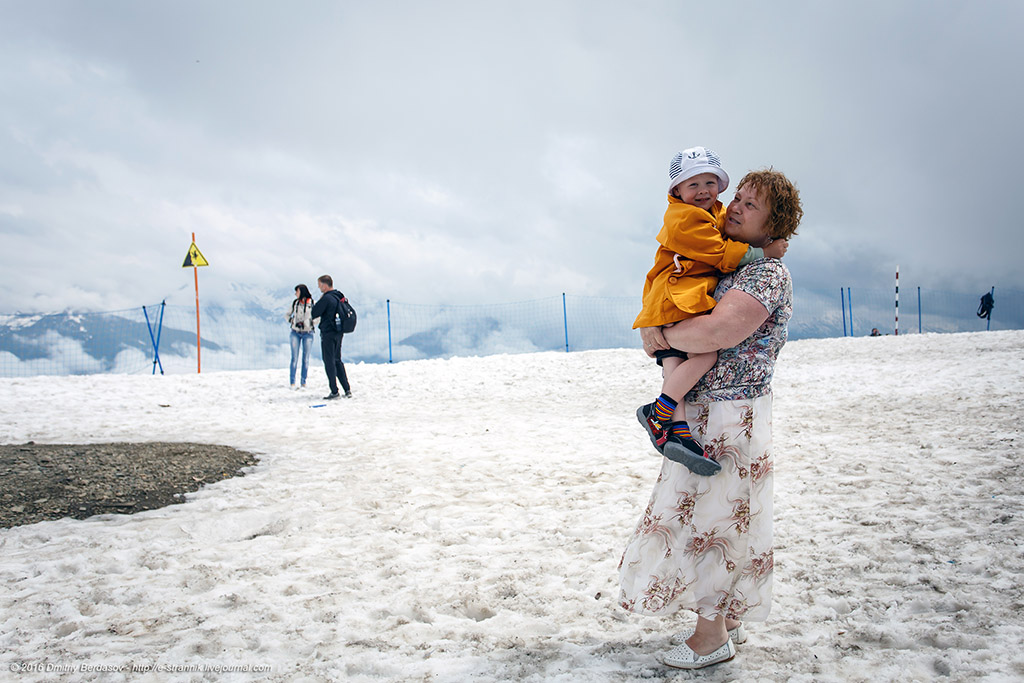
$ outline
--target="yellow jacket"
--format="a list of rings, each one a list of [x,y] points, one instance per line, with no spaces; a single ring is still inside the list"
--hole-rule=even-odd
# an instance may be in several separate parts
[[[750,245],[725,238],[721,232],[727,210],[719,201],[708,211],[684,203],[674,196],[669,196],[669,205],[665,213],[663,226],[657,237],[659,244],[654,265],[647,276],[643,292],[643,307],[632,328],[660,326],[686,319],[711,310],[716,302],[712,296],[718,280],[718,274],[735,271]],[[679,256],[677,265],[675,255]]]

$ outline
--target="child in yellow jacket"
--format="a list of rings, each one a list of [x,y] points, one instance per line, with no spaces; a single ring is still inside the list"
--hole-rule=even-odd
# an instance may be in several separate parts
[[[712,295],[717,285],[719,273],[728,273],[758,258],[783,256],[787,246],[786,240],[777,240],[762,249],[725,238],[722,233],[726,211],[717,196],[728,187],[729,179],[714,151],[703,147],[694,147],[676,154],[670,165],[669,205],[657,239],[659,243],[654,266],[647,275],[643,293],[643,307],[632,328],[667,326],[710,311],[716,303]],[[685,421],[671,421],[676,407],[686,394],[717,361],[717,352],[688,354],[675,350],[657,352],[658,364],[663,366],[662,394],[654,401],[637,409],[637,416],[657,449],[670,459],[683,464],[696,474],[711,475],[720,470],[720,465],[708,456],[694,440]]]

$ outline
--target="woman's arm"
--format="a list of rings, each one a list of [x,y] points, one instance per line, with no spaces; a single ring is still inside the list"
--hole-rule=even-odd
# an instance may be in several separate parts
[[[738,289],[732,289],[727,292],[710,313],[685,320],[667,328],[651,327],[641,329],[641,335],[646,353],[653,357],[655,351],[671,348],[694,353],[701,353],[730,348],[737,345],[756,331],[768,319],[769,312],[756,298]]]

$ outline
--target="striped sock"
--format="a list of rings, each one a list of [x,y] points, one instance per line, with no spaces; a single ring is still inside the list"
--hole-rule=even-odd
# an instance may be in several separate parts
[[[654,403],[654,408],[655,416],[663,423],[668,423],[677,406],[677,402],[665,394],[661,394]]]
[[[692,440],[692,436],[689,428],[687,422],[683,421],[671,424],[670,429],[670,433],[675,436]]]

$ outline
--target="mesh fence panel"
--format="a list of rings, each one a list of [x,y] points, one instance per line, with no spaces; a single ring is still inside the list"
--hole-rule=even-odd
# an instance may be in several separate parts
[[[201,341],[197,360],[195,307],[157,304],[119,311],[0,315],[0,377],[105,373],[195,373],[199,360],[203,371],[281,368],[286,374],[290,357],[289,330],[283,314],[288,302],[273,312],[254,304],[232,307],[205,305],[200,308]],[[419,359],[561,350],[569,351],[640,346],[638,333],[631,329],[639,308],[638,297],[602,297],[559,295],[530,301],[481,305],[413,304],[390,301],[360,302],[358,329],[344,338],[343,359],[349,361],[381,363]],[[797,289],[794,295],[794,315],[790,325],[790,339],[868,335],[873,327],[888,335],[895,329],[894,290],[838,287],[831,291]],[[991,321],[976,317],[980,297],[971,294],[906,287],[900,290],[899,333],[1024,329],[1024,291],[997,289]],[[313,363],[320,363],[319,335],[313,344]]]

